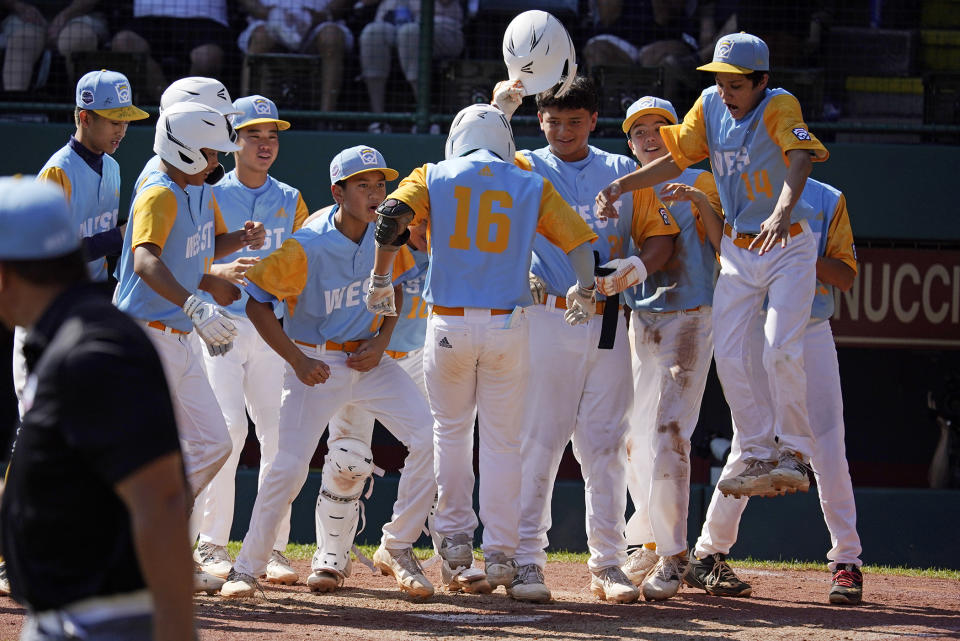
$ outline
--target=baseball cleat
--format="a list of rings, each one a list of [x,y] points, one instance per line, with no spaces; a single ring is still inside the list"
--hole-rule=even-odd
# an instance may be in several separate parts
[[[619,566],[613,566],[591,573],[591,592],[601,600],[623,603],[630,603],[637,600],[640,593],[638,589],[623,572]]]
[[[752,592],[752,587],[738,578],[725,560],[725,555],[718,553],[699,559],[691,552],[682,575],[683,582],[690,587],[703,590],[709,594],[716,596],[749,597]]]
[[[659,558],[655,551],[645,547],[641,547],[632,550],[629,554],[627,560],[621,568],[626,576],[636,585],[640,586],[649,573],[657,563]]]
[[[220,593],[223,598],[241,598],[254,596],[255,592],[259,585],[256,579],[251,575],[231,570],[227,580],[223,584]]]
[[[545,585],[542,570],[534,563],[518,567],[514,580],[507,589],[507,594],[515,600],[542,603],[549,602],[552,598],[551,592]]]
[[[776,491],[773,485],[771,475],[773,468],[773,463],[749,457],[746,461],[746,469],[737,476],[721,480],[717,485],[717,489],[725,496],[732,496],[738,499],[742,496],[770,496]]]
[[[0,560],[0,595],[5,596],[9,596],[11,591],[10,583],[6,571],[6,565],[4,561]]]
[[[415,598],[422,599],[432,596],[434,592],[434,586],[425,576],[419,561],[414,555],[411,547],[395,550],[386,549],[381,545],[373,555],[373,564],[385,575],[390,575],[395,578],[401,590]]]
[[[294,570],[289,560],[283,553],[278,550],[273,550],[270,559],[267,564],[265,577],[268,582],[274,584],[292,585],[298,582],[299,577],[298,573]]]
[[[862,602],[862,593],[863,577],[860,569],[855,564],[837,564],[835,570],[829,597],[830,603],[835,604],[856,605]]]
[[[307,585],[312,592],[331,592],[343,585],[344,577],[337,573],[329,571],[321,570],[319,571],[313,571],[309,576],[307,580]]]
[[[443,537],[440,546],[439,554],[443,560],[441,567],[441,573],[443,581],[449,591],[463,591],[467,593],[488,593],[492,591],[492,587],[488,581],[485,573],[478,568],[472,567],[473,557],[472,539],[469,534],[462,533]]]
[[[222,578],[205,572],[198,564],[194,564],[194,593],[204,593],[212,595],[221,590],[225,580]]]
[[[781,453],[776,467],[770,473],[771,485],[776,492],[788,492],[793,493],[797,491],[807,492],[809,488],[809,481],[808,468],[804,463],[801,456],[794,452],[789,450]]]
[[[203,571],[214,576],[226,579],[232,569],[233,563],[227,551],[226,547],[209,542],[204,543],[202,541],[196,548],[193,553],[193,558],[195,562],[199,564]]]
[[[515,560],[507,558],[503,553],[494,552],[485,556],[485,573],[488,581],[493,589],[501,585],[507,588],[513,583],[517,570],[517,565]]]
[[[642,593],[646,601],[665,600],[677,595],[681,582],[681,578],[686,564],[686,554],[678,554],[666,557],[660,557],[655,568],[651,571],[642,584]]]

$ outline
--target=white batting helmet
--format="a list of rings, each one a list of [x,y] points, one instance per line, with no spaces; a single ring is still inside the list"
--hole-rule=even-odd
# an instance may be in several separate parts
[[[575,49],[572,40],[561,22],[551,14],[538,10],[530,10],[520,14],[511,21],[504,34],[503,45],[503,54],[510,81],[521,80],[527,96],[547,90],[563,80],[562,85],[555,95],[560,98],[569,88],[577,72]]]
[[[226,152],[238,151],[240,147],[235,142],[237,135],[225,118],[217,110],[199,103],[189,102],[174,104],[160,114],[157,124],[153,150],[163,161],[190,175],[198,174],[207,167],[207,160],[202,151],[203,148]]]
[[[473,104],[463,109],[455,116],[450,128],[445,147],[445,158],[450,159],[459,157],[477,149],[486,149],[508,162],[513,162],[516,149],[511,127],[502,111],[489,104]]]
[[[203,77],[184,77],[169,85],[162,95],[160,103],[160,113],[177,103],[186,102],[193,102],[206,105],[216,110],[224,116],[239,115],[240,111],[233,107],[231,97],[224,84],[216,79]]]

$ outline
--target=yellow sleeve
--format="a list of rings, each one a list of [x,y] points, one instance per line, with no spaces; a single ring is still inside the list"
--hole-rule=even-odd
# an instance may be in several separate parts
[[[524,170],[528,171],[532,171],[532,164],[529,160],[525,155],[518,151],[515,153],[514,164],[518,167]]]
[[[789,94],[782,94],[774,97],[768,102],[763,115],[763,119],[770,139],[780,146],[784,154],[784,158],[787,163],[786,152],[793,150],[809,150],[811,158],[815,162],[828,160],[829,153],[819,140],[809,131],[803,119],[800,105],[796,98]]]
[[[55,166],[51,166],[38,175],[36,179],[38,181],[49,182],[58,185],[63,191],[67,200],[71,200],[72,188],[71,182],[65,171],[61,167]]]
[[[162,250],[166,240],[177,218],[177,202],[174,193],[162,185],[155,185],[142,190],[137,194],[131,215],[133,221],[132,240],[132,249],[147,243],[156,245]]]
[[[701,95],[689,110],[680,124],[661,127],[660,131],[665,145],[669,151],[675,163],[680,169],[684,169],[708,157],[709,153]]]
[[[249,269],[245,275],[246,279],[281,300],[297,296],[305,289],[308,273],[308,263],[306,254],[302,246],[296,239],[288,238],[282,245]]]
[[[835,209],[834,215],[827,233],[827,242],[824,256],[840,260],[853,269],[857,273],[857,262],[853,236],[845,201],[845,197],[841,194],[840,198]]]
[[[387,196],[387,199],[394,198],[403,202],[413,209],[415,213],[414,219],[410,224],[414,226],[425,219],[429,220],[430,206],[430,201],[426,183],[427,164],[415,169],[401,181],[397,188]]]
[[[222,213],[216,200],[214,195],[211,192],[211,205],[214,211],[214,218],[215,228],[214,235],[217,236],[228,232],[228,229],[223,218]]]
[[[645,239],[655,236],[674,236],[680,233],[679,227],[667,208],[658,199],[653,188],[645,188],[633,192],[633,217],[631,229],[631,236],[636,246],[641,247]]]
[[[560,195],[547,179],[543,179],[543,187],[538,215],[538,224],[537,231],[542,234],[566,253],[586,242],[594,242],[598,237],[583,220]]]
[[[298,231],[303,225],[310,214],[310,212],[301,194],[298,193],[298,199],[293,223],[292,232]]]

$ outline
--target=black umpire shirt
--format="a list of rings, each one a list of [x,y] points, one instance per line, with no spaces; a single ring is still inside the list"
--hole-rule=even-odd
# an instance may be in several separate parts
[[[14,599],[35,611],[53,610],[83,599],[135,591],[145,587],[132,540],[130,515],[113,487],[145,465],[179,449],[175,419],[159,356],[140,327],[99,294],[95,283],[71,287],[54,300],[30,333],[23,347],[29,374],[24,400],[28,408],[14,446],[7,483],[0,510],[0,540]]]

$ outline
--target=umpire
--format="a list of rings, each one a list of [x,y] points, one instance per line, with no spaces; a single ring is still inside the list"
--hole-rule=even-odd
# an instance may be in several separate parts
[[[60,189],[25,178],[0,178],[0,321],[29,328],[24,350],[29,374],[24,399],[26,411],[14,447],[0,513],[0,531],[13,597],[29,609],[21,639],[30,641],[75,639],[123,641],[137,639],[192,639],[192,567],[188,547],[186,489],[174,415],[159,358],[142,330],[116,308],[89,282],[81,244]]]

